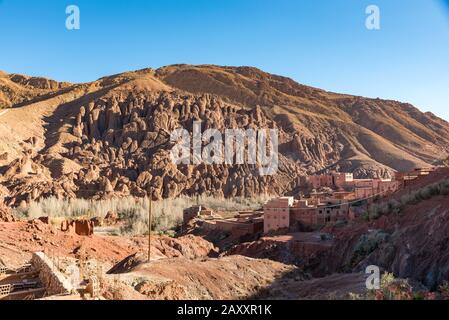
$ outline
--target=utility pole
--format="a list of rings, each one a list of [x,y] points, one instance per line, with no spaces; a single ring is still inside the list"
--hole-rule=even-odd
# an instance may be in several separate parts
[[[148,226],[148,262],[152,261],[151,260],[151,236],[152,218],[152,187],[150,187],[149,203],[149,207]]]

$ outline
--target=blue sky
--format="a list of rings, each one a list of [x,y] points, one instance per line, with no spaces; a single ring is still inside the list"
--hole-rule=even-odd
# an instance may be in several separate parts
[[[112,1],[74,0],[0,0],[0,71],[46,76],[58,80],[77,82],[92,81],[102,76],[130,70],[179,63],[255,66],[272,73],[288,76],[301,83],[332,91],[374,97],[389,98],[413,103],[423,111],[431,111],[449,121],[449,1],[441,0],[179,0],[116,0]],[[81,12],[81,30],[70,31],[65,28],[65,8],[72,4],[78,5]],[[373,32],[365,28],[365,8],[371,4],[378,5],[381,15],[381,29]]]

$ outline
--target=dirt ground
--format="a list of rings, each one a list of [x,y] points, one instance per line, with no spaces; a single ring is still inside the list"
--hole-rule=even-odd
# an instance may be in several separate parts
[[[0,257],[6,265],[11,267],[18,266],[30,260],[32,252],[43,251],[51,256],[68,257],[76,257],[82,254],[90,258],[103,262],[114,264],[134,253],[146,253],[148,249],[148,238],[143,236],[139,237],[124,237],[97,235],[87,237],[61,231],[51,225],[46,224],[38,220],[7,223],[0,223]],[[152,236],[152,259],[159,259],[169,257],[185,256],[189,258],[201,256],[206,256],[215,252],[213,245],[199,237],[188,236],[175,239],[164,236]]]

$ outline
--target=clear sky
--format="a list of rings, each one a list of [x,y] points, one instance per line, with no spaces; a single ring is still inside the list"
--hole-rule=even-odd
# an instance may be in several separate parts
[[[389,98],[413,103],[423,111],[431,111],[449,121],[449,1],[443,0],[179,0],[69,0],[0,0],[0,71],[42,76],[73,82],[91,81],[103,76],[130,70],[180,63],[254,66],[269,72],[291,77],[301,83],[332,91],[374,97]],[[69,31],[65,28],[66,7],[72,4],[79,5],[81,16],[81,29]],[[380,8],[381,29],[373,31],[365,28],[365,8],[373,3]]]

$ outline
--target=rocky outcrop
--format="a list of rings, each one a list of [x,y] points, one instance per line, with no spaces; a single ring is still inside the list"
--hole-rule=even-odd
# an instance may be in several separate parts
[[[53,80],[40,77],[32,77],[16,74],[7,74],[0,71],[0,107],[4,106],[9,107],[19,104],[25,103],[41,96],[55,92],[69,87],[72,84],[64,82],[58,82]]]
[[[423,114],[410,105],[398,102],[336,94],[298,84],[290,79],[265,73],[255,68],[244,67],[192,66],[182,65],[165,67],[157,70],[146,69],[103,78],[93,83],[80,85],[78,89],[70,87],[76,97],[80,97],[84,91],[90,93],[76,100],[58,105],[55,99],[56,107],[52,115],[45,103],[45,119],[43,140],[26,137],[27,148],[20,158],[1,157],[10,164],[0,170],[0,183],[9,189],[8,205],[15,206],[48,196],[71,198],[78,197],[97,199],[132,196],[138,197],[151,196],[154,200],[182,196],[205,195],[231,197],[252,197],[259,194],[297,194],[304,185],[300,177],[333,169],[354,172],[356,177],[389,177],[394,171],[426,166],[449,153],[449,123],[430,114]],[[170,133],[176,128],[185,128],[192,138],[194,121],[201,121],[201,132],[212,128],[224,133],[226,129],[277,129],[279,141],[279,169],[274,176],[261,176],[257,165],[251,164],[230,165],[197,163],[176,165],[171,161],[170,152],[175,143],[170,140]],[[14,76],[15,81],[29,87],[54,88],[63,86]],[[201,142],[203,148],[211,140]],[[7,115],[16,112],[11,109]]]
[[[10,209],[10,208],[7,207],[4,202],[4,199],[7,194],[7,189],[0,186],[0,222],[14,222],[15,220],[15,218],[13,214]]]
[[[14,222],[15,220],[15,218],[13,214],[10,209],[5,206],[1,204],[0,205],[0,222]]]
[[[260,108],[246,110],[224,102],[217,97],[209,95],[196,96],[162,92],[149,94],[131,94],[125,98],[116,94],[107,99],[101,99],[80,108],[73,124],[72,132],[77,138],[63,156],[82,165],[78,172],[62,176],[58,180],[48,179],[48,184],[44,183],[31,187],[29,179],[23,179],[16,184],[6,183],[16,198],[14,205],[23,200],[29,201],[47,195],[50,187],[56,196],[67,197],[88,197],[102,199],[110,197],[134,196],[141,197],[148,195],[151,190],[153,199],[172,198],[182,195],[192,196],[198,194],[221,196],[240,196],[249,197],[259,194],[277,194],[290,187],[293,177],[304,172],[299,165],[285,157],[278,176],[261,176],[256,165],[238,165],[232,166],[221,164],[176,165],[171,160],[170,150],[173,146],[169,133],[177,128],[185,128],[192,132],[193,121],[201,121],[202,131],[212,128],[224,133],[227,128],[254,129],[276,127],[276,123],[268,118]],[[29,155],[11,163],[4,176],[18,178],[39,174],[49,161],[41,156],[33,158]],[[281,141],[288,139],[287,135],[279,128]],[[28,197],[24,194],[29,190]]]

